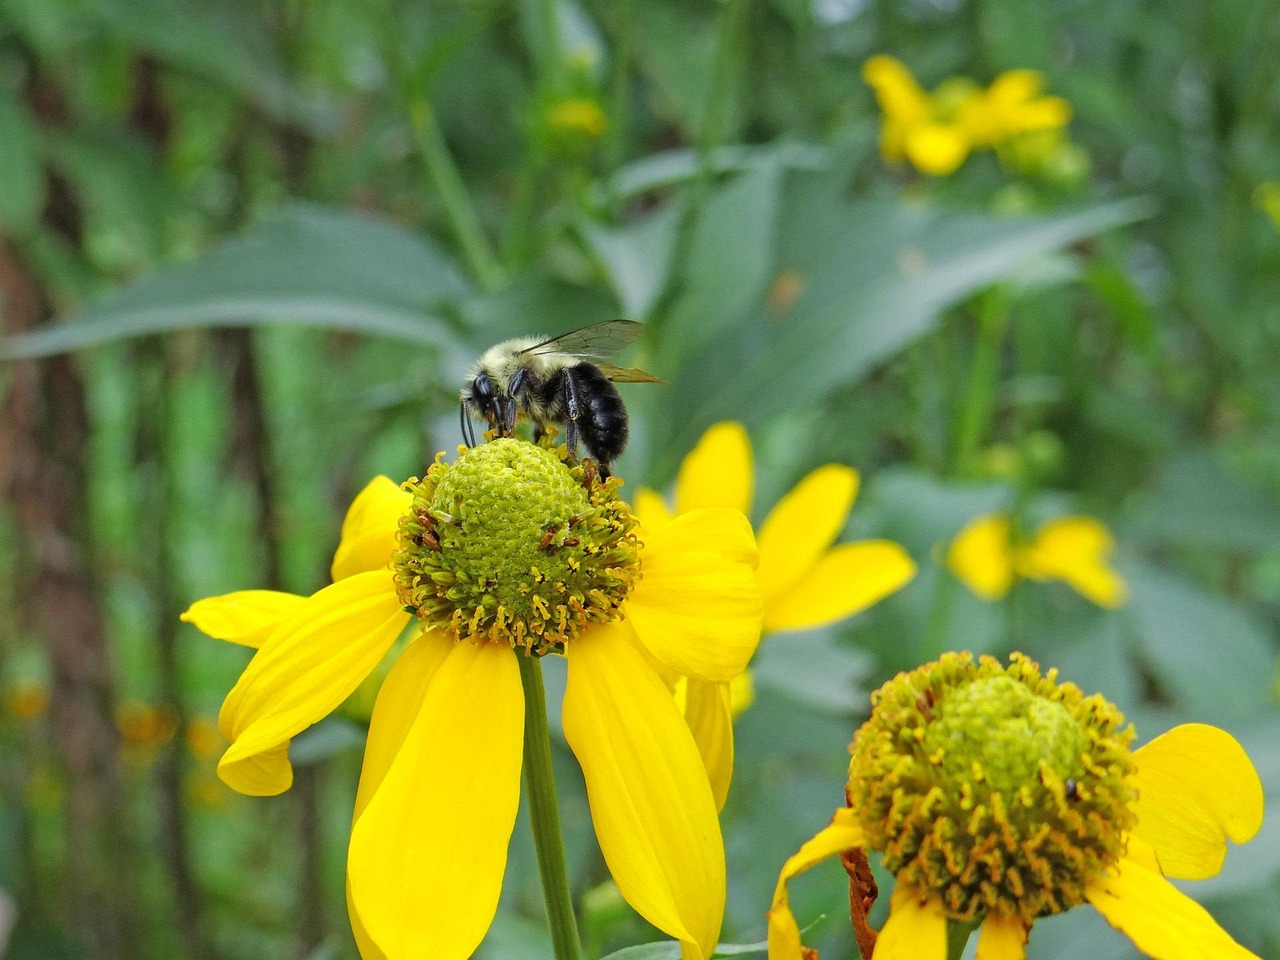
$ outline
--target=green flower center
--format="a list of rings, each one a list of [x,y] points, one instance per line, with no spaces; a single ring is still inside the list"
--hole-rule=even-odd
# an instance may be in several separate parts
[[[561,648],[589,623],[620,619],[620,608],[641,573],[635,520],[618,493],[619,479],[601,480],[591,464],[569,463],[567,451],[504,437],[464,451],[452,466],[438,457],[424,478],[405,484],[413,496],[412,507],[401,521],[393,573],[401,601],[430,628],[444,630],[456,639],[500,641],[538,655]]]
[[[938,661],[892,679],[873,696],[873,714],[854,737],[848,793],[871,847],[882,851],[884,865],[913,889],[939,897],[950,919],[970,922],[992,912],[1030,922],[1083,903],[1086,883],[1118,860],[1135,819],[1130,807],[1135,797],[1129,744],[1133,735],[1117,709],[1100,696],[1087,697],[1071,683],[1058,684],[1056,670],[1042,676],[1036,663],[1016,653],[1007,668],[988,656],[975,663],[968,654],[947,654]]]

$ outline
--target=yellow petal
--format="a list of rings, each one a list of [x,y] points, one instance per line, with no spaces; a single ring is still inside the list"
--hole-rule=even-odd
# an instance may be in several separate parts
[[[430,678],[425,697],[379,787],[354,824],[348,858],[352,905],[365,934],[385,955],[396,960],[466,960],[482,940],[496,911],[511,835],[518,807],[525,703],[514,653],[505,646],[456,643]],[[422,680],[421,663],[408,684]]]
[[[438,632],[430,632],[420,636],[406,647],[388,673],[379,690],[370,721],[359,784],[354,807],[353,821],[358,818],[386,775],[426,697],[431,680],[453,649],[454,643]]]
[[[741,512],[725,509],[705,509],[679,515],[667,526],[644,532],[645,546],[641,556],[642,578],[625,604],[625,614],[647,651],[679,675],[725,683],[742,672],[759,642],[762,605],[754,573],[755,547],[749,523]]]
[[[922,123],[912,127],[906,138],[905,150],[907,157],[915,167],[924,173],[936,176],[948,175],[958,169],[967,157],[970,147],[968,140],[958,124]]]
[[[1085,516],[1069,516],[1048,521],[1038,529],[1030,545],[1018,553],[1015,561],[1019,571],[1025,576],[1040,580],[1061,579],[1090,601],[1105,607],[1115,607],[1125,603],[1127,592],[1123,580],[1106,563],[1114,548],[1114,541],[1107,527],[1096,518]]]
[[[821,861],[850,849],[865,845],[865,839],[852,809],[846,807],[837,810],[830,824],[821,830],[786,861],[778,879],[771,907],[768,912],[768,960],[802,960],[802,947],[799,930],[789,905],[787,881]]]
[[[276,627],[295,612],[306,598],[292,594],[268,590],[246,590],[196,601],[179,617],[182,621],[190,623],[210,637],[255,648],[259,647]]]
[[[890,902],[890,914],[876,941],[875,960],[944,960],[947,952],[946,938],[947,922],[940,901],[917,893],[901,883],[896,883]]]
[[[822,556],[812,568],[783,595],[770,597],[765,606],[764,629],[766,633],[782,630],[806,629],[832,623],[862,611],[899,589],[912,579],[916,571],[915,563],[900,545],[886,540],[870,540],[837,546]]]
[[[1014,573],[1010,523],[1007,517],[997,514],[980,516],[967,524],[952,541],[945,559],[949,570],[981,599],[992,601],[1003,598],[1012,586]]]
[[[1225,731],[1204,724],[1186,724],[1174,728],[1135,751],[1138,823],[1133,832],[1154,849],[1162,874],[1183,879],[1202,879],[1218,873],[1226,856],[1226,837],[1240,844],[1252,838],[1262,826],[1264,796],[1258,774],[1240,744]]]
[[[382,569],[390,563],[395,547],[395,539],[400,517],[407,511],[412,501],[412,495],[383,475],[372,479],[353,501],[344,520],[340,543],[333,560],[331,574],[334,581],[359,573]]]
[[[736,720],[755,702],[755,690],[752,672],[748,668],[730,682],[730,701],[732,717]]]
[[[797,486],[779,501],[762,524],[759,536],[760,563],[758,576],[767,604],[784,594],[811,569],[844,528],[858,489],[860,475],[851,468],[833,464],[818,468],[800,481]]]
[[[690,679],[685,687],[684,715],[695,741],[713,791],[717,812],[723,809],[731,782],[734,758],[733,715],[730,687],[729,683],[712,683]]]
[[[721,422],[710,427],[683,461],[676,481],[676,514],[707,507],[726,507],[746,514],[750,511],[753,483],[753,462],[749,438],[742,424],[735,422]]]
[[[644,487],[640,487],[635,494],[633,506],[634,513],[642,528],[657,528],[669,522],[673,516],[663,497],[651,489]]]
[[[863,79],[874,91],[887,121],[902,123],[917,123],[929,114],[928,98],[906,66],[896,59],[886,55],[875,55],[865,62],[862,69]]]
[[[219,776],[234,789],[250,795],[272,795],[287,790],[293,777],[284,749],[288,740],[335,709],[377,665],[408,622],[395,592],[390,570],[353,575],[307,598],[258,651],[225,700],[219,718],[219,730],[231,744],[218,765]]]
[[[988,913],[981,926],[975,960],[1024,960],[1028,930],[1017,917],[1001,917]]]
[[[668,689],[633,646],[626,621],[595,627],[568,645],[568,675],[562,713],[564,733],[583,770],[593,822],[603,856],[623,896],[642,917],[682,943],[686,960],[709,959],[718,939],[725,901],[725,860],[714,799],[694,740]]]
[[[1109,873],[1090,882],[1086,889],[1086,897],[1113,927],[1126,934],[1138,949],[1154,960],[1259,960],[1254,954],[1240,946],[1222,929],[1205,909],[1172,886],[1166,879],[1130,860],[1123,858]]]

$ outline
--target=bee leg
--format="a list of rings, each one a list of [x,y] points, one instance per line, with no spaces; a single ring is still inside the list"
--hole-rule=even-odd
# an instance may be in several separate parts
[[[579,439],[578,419],[580,414],[578,391],[575,384],[572,370],[564,370],[563,375],[564,402],[566,410],[565,437],[570,453],[576,457]]]

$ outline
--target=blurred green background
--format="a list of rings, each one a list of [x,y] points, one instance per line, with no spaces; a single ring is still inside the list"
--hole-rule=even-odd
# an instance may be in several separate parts
[[[1145,740],[1183,720],[1218,723],[1245,743],[1272,798],[1262,836],[1231,853],[1221,876],[1189,888],[1252,951],[1280,959],[1280,736],[1276,675],[1280,599],[1280,6],[1272,0],[1054,3],[1025,0],[565,0],[430,2],[383,0],[0,0],[0,957],[33,958],[354,958],[342,896],[345,844],[371,690],[294,742],[297,784],[279,799],[240,798],[216,780],[216,711],[249,652],[205,638],[176,618],[194,598],[260,585],[309,594],[324,583],[344,506],[372,474],[408,477],[459,442],[456,393],[469,361],[497,340],[627,316],[649,326],[635,359],[670,385],[624,387],[634,441],[616,468],[628,485],[668,489],[682,458],[711,423],[739,419],[752,432],[757,474],[754,521],[811,468],[833,461],[858,467],[864,484],[845,537],[886,536],[906,545],[921,568],[910,586],[835,628],[769,638],[755,666],[756,702],[739,720],[737,777],[724,816],[730,880],[726,941],[758,941],[779,866],[841,804],[847,745],[877,683],[946,649],[1027,653],[1119,703]],[[951,76],[985,86],[1011,68],[1034,68],[1074,112],[1062,136],[1024,150],[976,151],[954,173],[928,177],[879,154],[880,109],[860,70],[875,53],[897,56],[929,90]],[[978,600],[943,565],[947,542],[973,517],[1004,508],[1025,520],[1088,513],[1110,525],[1129,602],[1104,611],[1060,584],[1021,583],[1001,602]],[[590,955],[657,938],[608,887],[573,758],[557,756],[572,871]],[[550,956],[528,826],[518,823],[500,913],[480,956],[516,960]],[[793,885],[797,913],[826,957],[853,955],[843,871],[828,863]],[[1127,941],[1086,908],[1036,925],[1030,957],[1135,957]]]

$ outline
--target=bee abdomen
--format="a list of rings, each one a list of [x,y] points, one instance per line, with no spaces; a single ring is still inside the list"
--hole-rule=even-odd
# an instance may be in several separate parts
[[[572,420],[588,455],[595,459],[607,476],[609,464],[624,450],[628,436],[628,423],[626,410],[615,386],[595,365],[585,362],[560,370],[547,381],[544,389],[549,405],[556,407],[557,419]],[[577,417],[572,416],[575,405]]]

